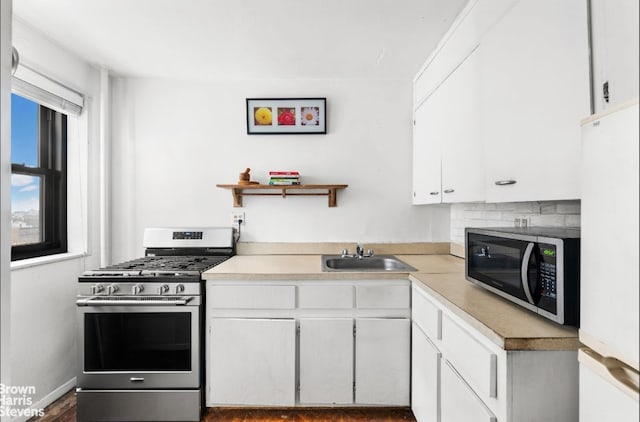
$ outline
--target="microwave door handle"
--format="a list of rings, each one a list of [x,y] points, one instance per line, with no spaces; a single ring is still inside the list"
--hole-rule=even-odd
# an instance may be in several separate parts
[[[534,246],[534,243],[528,243],[528,244],[525,250],[521,265],[521,275],[522,287],[524,291],[525,295],[527,299],[530,304],[535,305],[530,289],[529,285],[528,274],[529,263]]]

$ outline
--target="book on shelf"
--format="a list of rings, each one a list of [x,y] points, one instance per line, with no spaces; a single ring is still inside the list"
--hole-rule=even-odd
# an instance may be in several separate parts
[[[274,176],[278,177],[291,176],[295,176],[299,177],[300,173],[297,171],[269,171],[269,175],[272,177]]]
[[[269,181],[269,185],[288,186],[286,185],[300,185],[300,172],[291,170],[289,171],[269,171],[269,175],[270,177]]]
[[[298,181],[276,181],[270,180],[269,183],[269,185],[288,186],[296,185],[300,185],[301,183]]]
[[[294,181],[299,181],[300,179],[299,177],[289,176],[270,176],[272,177],[268,180],[276,180],[280,182]]]

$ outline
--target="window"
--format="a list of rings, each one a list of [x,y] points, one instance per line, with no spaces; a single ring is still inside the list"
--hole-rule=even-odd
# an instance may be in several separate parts
[[[11,125],[12,129],[11,142],[11,158],[12,166],[11,189],[12,239],[12,260],[15,260],[67,252],[67,205],[66,201],[67,165],[67,116],[14,93],[11,98]]]

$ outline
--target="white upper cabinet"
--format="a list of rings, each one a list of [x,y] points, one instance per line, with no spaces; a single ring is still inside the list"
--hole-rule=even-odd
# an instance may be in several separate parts
[[[416,111],[414,137],[414,203],[421,204],[482,201],[484,197],[484,177],[482,161],[477,158],[482,156],[482,146],[479,141],[478,100],[478,63],[475,49],[441,85]]]
[[[482,144],[479,136],[480,122],[479,117],[480,99],[478,95],[479,66],[477,50],[474,50],[446,81],[442,87],[442,95],[446,102],[446,115],[443,121],[446,126],[444,136],[441,140],[442,166],[442,202],[472,202],[484,200],[484,167],[481,159],[482,153]]]
[[[483,38],[479,48],[481,84],[480,131],[485,152],[484,161],[486,173],[486,201],[491,202],[504,202],[573,199],[579,197],[580,120],[590,112],[588,33],[587,5],[585,0],[520,0]]]
[[[480,38],[505,12],[516,0],[470,0],[440,42],[435,51],[431,55],[415,79],[414,100],[416,106],[422,103],[424,99],[432,94],[437,88],[477,46]]]
[[[591,0],[593,73],[594,87],[594,100],[595,112],[598,113],[639,96],[639,39],[638,35],[639,25],[639,2],[635,0]],[[608,101],[605,97],[604,89],[608,89]],[[608,81],[608,87],[603,87]]]
[[[470,2],[454,23],[414,81],[415,120],[414,137],[414,204],[423,204],[483,201],[498,202],[579,199],[580,120],[591,113],[587,0],[478,0]]]
[[[442,119],[442,110],[438,108],[438,92],[436,92],[421,105],[415,112],[414,120],[413,159],[413,204],[429,204],[440,203],[442,198],[441,185],[441,153],[439,140],[443,131],[441,127]]]
[[[479,64],[476,50],[480,39],[500,18],[516,0],[475,0],[469,2],[448,31],[415,79],[414,84],[415,112],[413,170],[413,204],[425,204],[484,201],[484,174],[479,129]]]

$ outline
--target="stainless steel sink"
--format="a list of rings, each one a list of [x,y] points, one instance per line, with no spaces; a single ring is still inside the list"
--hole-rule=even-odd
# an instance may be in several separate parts
[[[321,255],[322,265],[322,271],[329,272],[337,271],[338,272],[412,272],[417,270],[414,268],[392,255],[377,255],[370,257],[359,258],[355,257],[343,257],[340,255]]]

